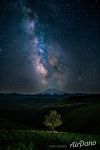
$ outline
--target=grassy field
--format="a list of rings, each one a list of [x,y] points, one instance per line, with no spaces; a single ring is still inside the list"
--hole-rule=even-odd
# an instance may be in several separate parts
[[[8,96],[4,95],[4,100],[3,98],[0,102],[0,150],[40,150],[63,149],[79,149],[86,150],[84,149],[91,150],[100,150],[100,116],[99,118],[100,110],[100,101],[99,103],[100,96],[93,96],[95,97],[89,96],[88,97],[80,96],[72,97],[68,99],[53,102],[53,96],[51,101],[49,98],[49,103],[46,96],[44,101],[43,97],[38,96],[36,100],[35,101],[35,97],[30,97],[30,99],[27,99],[27,96],[22,96],[16,95],[12,95]],[[48,113],[52,110],[56,110],[61,116],[63,124],[59,127],[55,129],[60,132],[55,132],[45,131],[49,129],[43,124],[43,123],[45,115],[50,114]],[[77,144],[82,140],[85,142],[86,146],[83,145],[81,148]],[[96,145],[92,146],[87,146],[88,142],[94,142],[92,141],[96,141]],[[74,147],[70,147],[70,143],[71,145],[74,141]],[[10,100],[8,99],[13,98]],[[51,103],[52,100],[53,103]]]
[[[96,134],[100,134],[100,115],[99,117],[100,111],[100,104],[86,104],[88,105],[80,104],[69,104],[71,105],[65,104],[67,105],[63,105],[49,106],[43,108],[34,115],[33,116],[33,122],[34,126],[41,127],[41,129],[45,129],[45,126],[43,124],[44,116],[48,114],[51,110],[55,110],[60,114],[61,114],[62,119],[63,123],[60,127],[57,128],[59,131],[79,133],[83,133]],[[36,119],[37,118],[39,119]]]
[[[99,135],[81,134],[72,133],[62,132],[54,132],[48,131],[30,130],[1,130],[0,133],[0,150],[42,150],[57,149],[79,149],[77,148],[81,149],[96,150],[100,150],[100,137]],[[85,141],[83,142],[96,141],[96,145],[94,146],[82,146],[81,148],[77,147],[72,147],[70,148],[70,144],[73,142],[79,142],[81,140]]]
[[[81,104],[71,104],[61,105],[57,104],[53,106],[44,106],[39,109],[35,112],[34,113],[34,109],[30,110],[12,111],[8,110],[2,111],[0,111],[1,118],[0,116],[0,128],[1,130],[5,129],[9,130],[9,129],[13,130],[26,129],[45,130],[46,128],[43,122],[46,114],[47,116],[51,110],[55,110],[61,115],[63,123],[60,127],[57,128],[57,130],[66,132],[83,133],[96,134],[100,134],[100,115],[99,117],[100,111],[100,104],[85,104],[87,105]]]

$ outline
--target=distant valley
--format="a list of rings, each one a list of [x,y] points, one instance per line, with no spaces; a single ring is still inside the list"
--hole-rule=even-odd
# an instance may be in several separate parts
[[[50,110],[55,110],[60,113],[62,117],[63,123],[58,129],[60,131],[74,132],[95,133],[100,133],[100,121],[99,117],[100,111],[100,95],[98,94],[91,94],[93,95],[87,94],[80,94],[82,93],[70,94],[66,93],[60,94],[56,93],[59,91],[51,91],[50,89],[49,93],[47,92],[49,91],[34,95],[20,94],[12,93],[14,94],[5,94],[1,93],[0,96],[0,129],[34,129],[38,130],[38,129],[42,130],[48,129],[43,125],[44,116],[50,112]]]

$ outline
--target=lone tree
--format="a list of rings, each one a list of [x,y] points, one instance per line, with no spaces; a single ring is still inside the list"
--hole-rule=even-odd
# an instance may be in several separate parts
[[[50,111],[50,113],[47,117],[47,114],[45,117],[45,121],[43,123],[46,125],[44,126],[48,126],[53,132],[56,126],[57,127],[61,125],[62,123],[61,119],[61,115],[59,114],[58,113],[58,112],[54,110],[55,111]]]

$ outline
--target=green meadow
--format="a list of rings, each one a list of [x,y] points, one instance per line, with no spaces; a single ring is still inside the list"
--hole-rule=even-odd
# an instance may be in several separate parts
[[[48,131],[30,130],[4,130],[0,131],[0,150],[40,150],[59,149],[72,149],[77,148],[81,149],[98,150],[100,149],[100,137],[99,135],[81,134],[63,132],[59,132],[53,131],[55,132]],[[81,148],[77,147],[72,147],[70,148],[70,144],[74,142],[79,142],[81,140],[85,141],[83,142],[96,141],[96,145],[88,146],[82,146]]]

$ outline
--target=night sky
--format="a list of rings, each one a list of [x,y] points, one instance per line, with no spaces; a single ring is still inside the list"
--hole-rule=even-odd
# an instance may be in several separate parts
[[[74,93],[78,92],[87,93],[100,93],[100,0],[1,0],[0,3],[0,92],[6,92],[29,93],[38,93],[47,89],[55,89],[62,90],[66,92]]]

